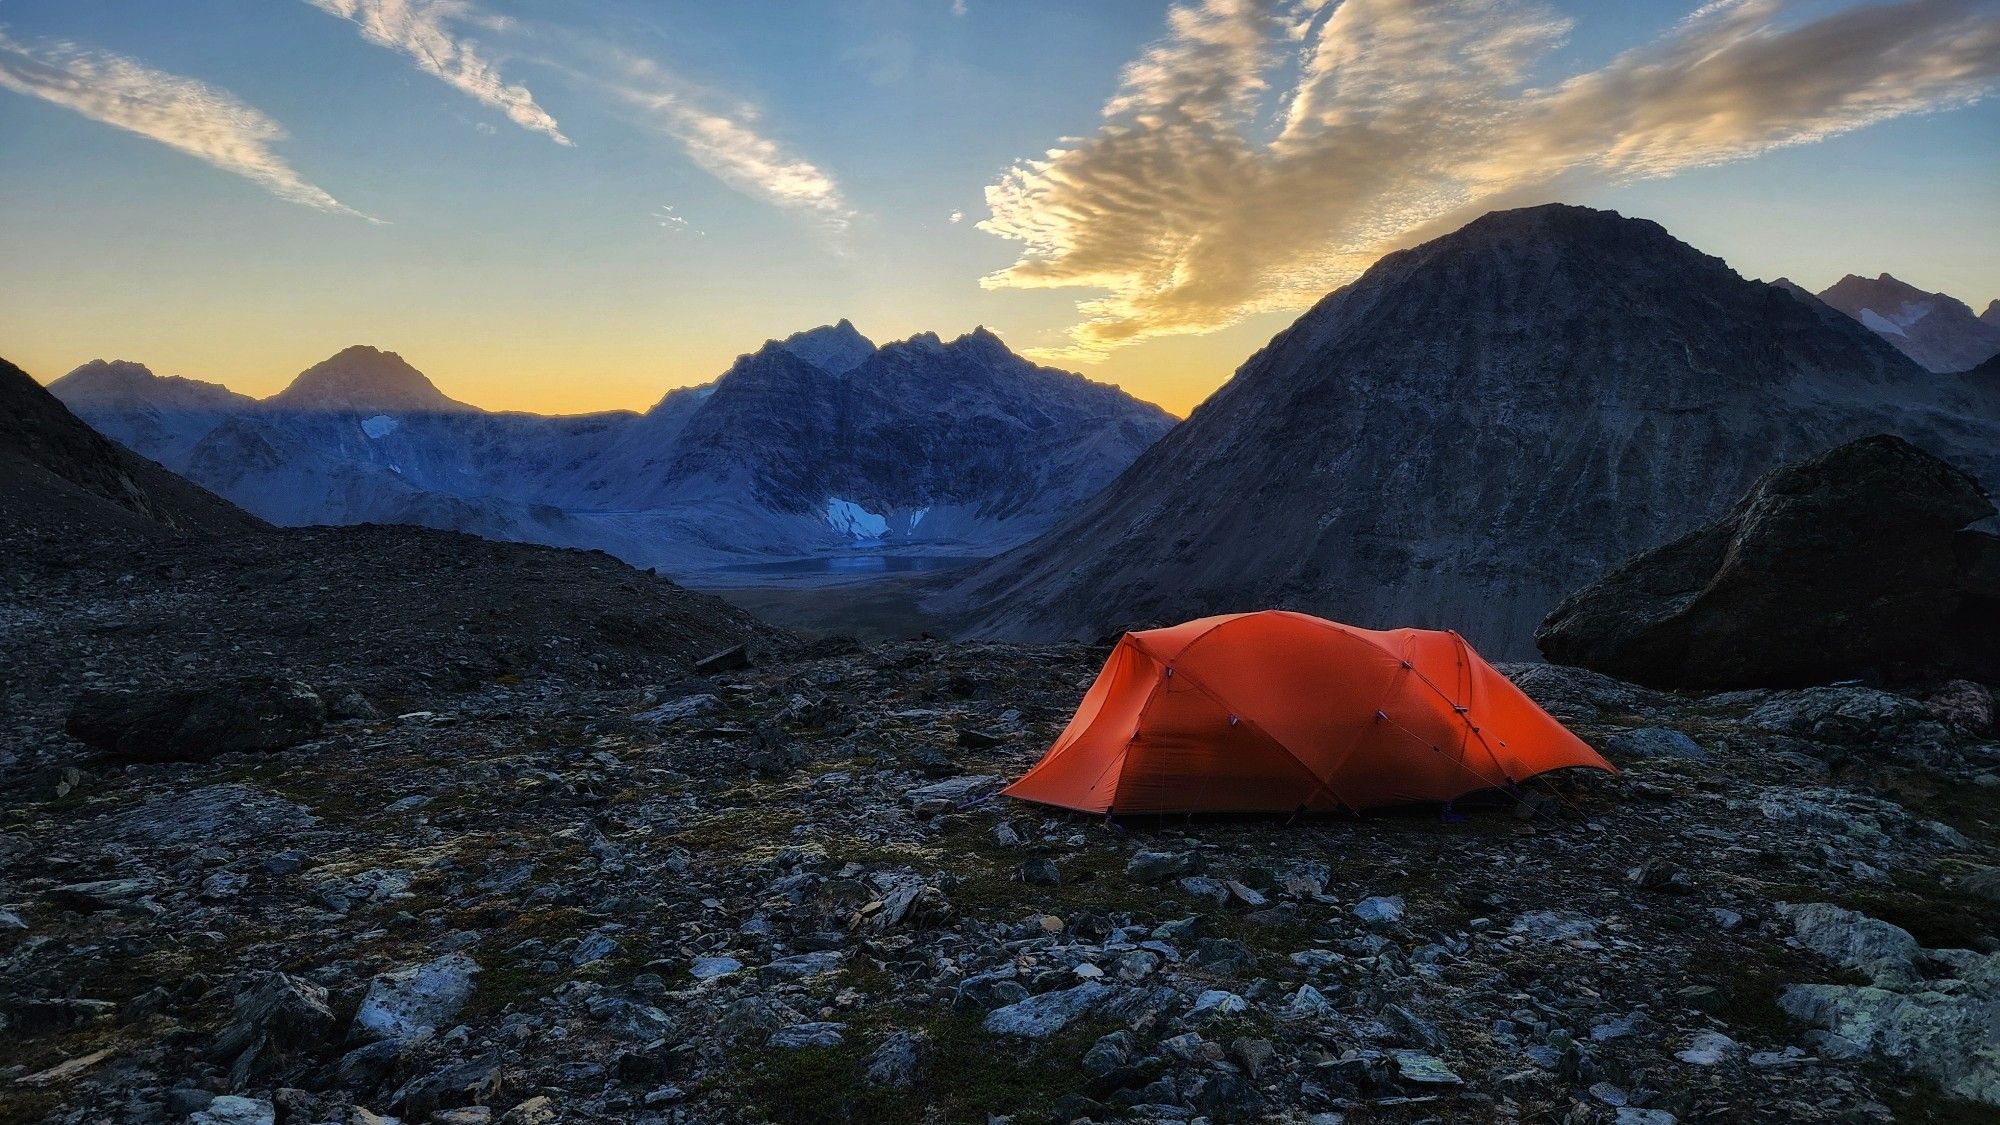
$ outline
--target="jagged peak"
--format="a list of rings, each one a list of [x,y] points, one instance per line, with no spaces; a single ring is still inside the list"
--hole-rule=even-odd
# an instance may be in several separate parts
[[[877,350],[876,345],[846,318],[842,318],[836,323],[801,331],[775,343],[797,357],[834,375],[844,374],[862,363]]]

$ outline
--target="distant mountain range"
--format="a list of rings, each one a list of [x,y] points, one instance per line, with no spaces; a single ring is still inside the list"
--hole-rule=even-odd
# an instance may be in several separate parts
[[[280,393],[259,401],[201,381],[154,375],[139,363],[94,361],[51,383],[49,389],[99,431],[276,524],[410,523],[514,540],[603,549],[632,563],[687,573],[886,548],[924,555],[987,556],[1031,536],[1107,482],[1174,424],[1173,417],[1108,385],[1028,363],[983,328],[948,342],[928,333],[878,348],[845,320],[762,346],[709,385],[672,391],[650,410],[561,417],[487,412],[451,399],[396,353],[354,346],[304,371]]]
[[[1924,368],[1938,373],[1967,371],[2000,353],[2000,300],[1991,301],[1983,314],[1975,315],[1968,305],[1944,293],[1927,293],[1884,273],[1872,280],[1851,274],[1817,295],[1819,299],[1861,322]]]
[[[1272,606],[1300,609],[1371,627],[1455,627],[1490,656],[1532,657],[1532,630],[1558,600],[1627,558],[1710,520],[1773,466],[1876,431],[1901,435],[2000,486],[2000,387],[1991,379],[1928,373],[1857,322],[1793,286],[1749,281],[1650,222],[1584,208],[1554,205],[1489,214],[1432,243],[1391,255],[1317,305],[1245,363],[1230,381],[1106,488],[1041,537],[983,565],[929,602],[972,634],[1014,638],[1089,637],[1149,623]]]

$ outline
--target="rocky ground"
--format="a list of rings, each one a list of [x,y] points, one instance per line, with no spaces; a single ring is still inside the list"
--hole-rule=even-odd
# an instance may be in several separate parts
[[[652,618],[622,647],[576,601],[506,627],[429,639],[409,603],[381,603],[385,641],[350,625],[314,643],[309,576],[284,585],[305,606],[290,617],[251,559],[227,582],[213,568],[79,557],[0,601],[6,696],[0,890],[0,1119],[73,1122],[991,1121],[1978,1121],[2000,1102],[2000,765],[1989,690],[1960,681],[1896,695],[1857,686],[1699,696],[1652,692],[1572,669],[1509,665],[1509,674],[1625,771],[1541,781],[1490,802],[1356,817],[1103,820],[993,797],[1053,740],[1105,650],[934,642],[804,645],[756,631],[751,666],[695,672],[697,616]],[[323,703],[289,748],[182,762],[100,755],[62,732],[82,689],[168,688],[221,673],[271,673]],[[239,601],[271,624],[246,648],[242,621],[204,643],[169,622],[225,619]]]

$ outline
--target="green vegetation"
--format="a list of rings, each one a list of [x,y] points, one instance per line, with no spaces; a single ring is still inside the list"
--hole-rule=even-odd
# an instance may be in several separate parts
[[[931,1122],[984,1124],[988,1113],[1015,1115],[1021,1125],[1045,1122],[1059,1097],[1082,1089],[1087,1079],[1078,1062],[1088,1045],[1111,1028],[1104,1021],[1080,1021],[1040,1044],[998,1040],[982,1030],[978,1013],[929,1013],[902,1028],[924,1034],[914,1081],[907,1090],[880,1086],[865,1081],[865,1060],[880,1040],[896,1028],[890,1024],[872,1028],[850,1025],[847,1042],[835,1048],[759,1049],[742,1052],[732,1073],[718,1082],[768,1119],[801,1125],[843,1122]]]

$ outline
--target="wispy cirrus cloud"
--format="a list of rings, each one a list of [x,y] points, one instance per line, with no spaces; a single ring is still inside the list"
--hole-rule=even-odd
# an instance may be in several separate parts
[[[1990,0],[1914,0],[1862,4],[1796,19],[1787,0],[1716,0],[1653,40],[1596,69],[1549,83],[1535,72],[1569,33],[1569,20],[1535,0],[1206,0],[1172,9],[1167,34],[1128,65],[1095,133],[1018,164],[986,193],[991,215],[980,228],[1023,244],[1016,263],[982,280],[990,288],[1100,288],[1106,295],[1079,303],[1080,321],[1052,357],[1085,361],[1145,337],[1216,330],[1257,311],[1303,307],[1392,249],[1449,220],[1562,183],[1616,183],[1735,160],[1978,98],[2000,77],[2000,12]],[[1292,85],[1274,93],[1273,84],[1297,67]]]
[[[421,70],[502,113],[521,128],[545,134],[560,145],[573,144],[560,130],[555,118],[542,108],[526,87],[504,81],[496,65],[482,55],[477,45],[457,31],[457,25],[472,24],[503,31],[510,21],[478,11],[468,0],[305,0],[314,6],[354,23],[366,41],[407,54]]]
[[[97,121],[140,135],[253,181],[278,198],[328,212],[378,220],[350,208],[304,178],[270,147],[288,136],[278,122],[224,90],[197,80],[155,69],[118,54],[88,49],[66,41],[22,43],[0,31],[0,87],[57,104]]]
[[[613,50],[608,74],[597,78],[611,94],[638,111],[642,124],[676,141],[697,165],[738,192],[808,217],[835,234],[845,230],[855,217],[833,174],[758,130],[758,109],[746,104],[721,105],[723,99],[670,73],[654,61]]]

